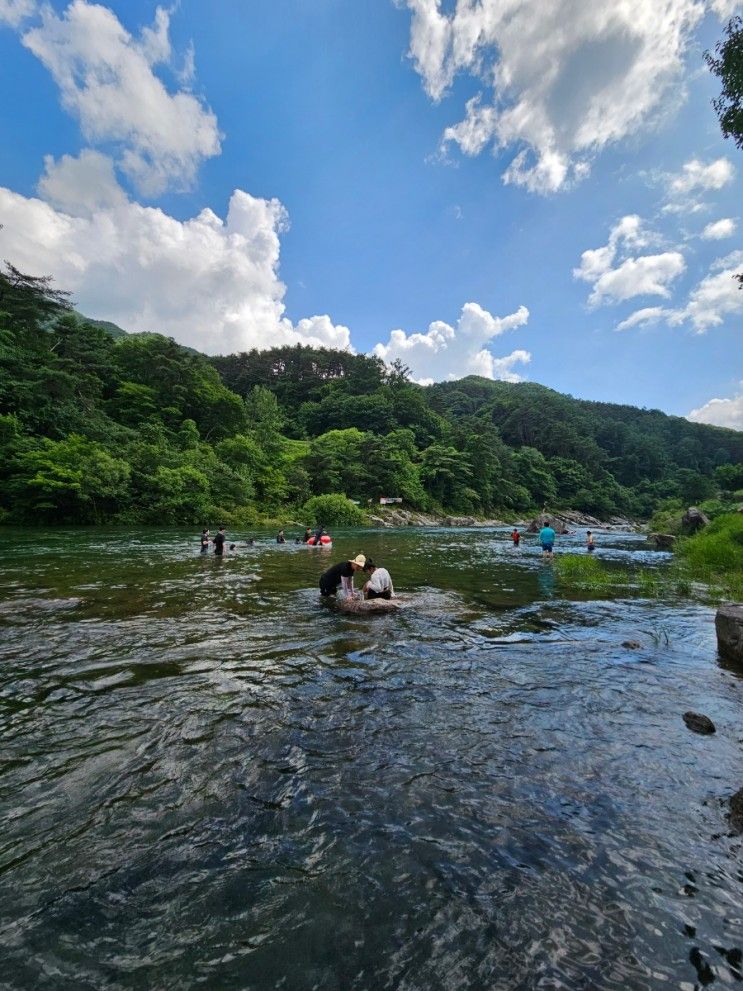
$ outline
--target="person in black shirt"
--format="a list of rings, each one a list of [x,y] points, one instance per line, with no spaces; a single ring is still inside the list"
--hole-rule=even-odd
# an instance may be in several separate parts
[[[282,528],[278,533],[277,537],[276,538],[276,542],[282,544],[286,542],[284,532]]]
[[[213,541],[214,545],[214,553],[218,556],[223,556],[224,552],[224,545],[226,538],[224,525],[219,530]]]
[[[202,530],[200,539],[201,549],[202,554],[207,552],[210,540],[210,537],[208,527]]]
[[[356,571],[362,570],[366,562],[365,555],[359,555],[354,559],[340,562],[328,569],[321,577],[319,582],[320,592],[323,597],[334,596],[339,588],[342,584],[345,598],[352,598],[354,594],[353,585],[353,577]]]

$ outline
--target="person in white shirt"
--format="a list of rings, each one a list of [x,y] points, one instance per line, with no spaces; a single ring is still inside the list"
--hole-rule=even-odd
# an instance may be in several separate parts
[[[379,598],[388,600],[392,598],[394,594],[394,590],[389,572],[385,568],[377,567],[371,559],[367,559],[366,563],[363,570],[370,576],[363,588],[364,599],[375,599]]]

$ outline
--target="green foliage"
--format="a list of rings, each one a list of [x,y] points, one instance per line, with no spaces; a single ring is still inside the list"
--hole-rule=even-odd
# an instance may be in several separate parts
[[[26,519],[55,521],[61,519],[84,523],[101,523],[127,503],[130,468],[127,462],[113,457],[102,445],[72,433],[65,440],[55,441],[46,438],[15,455],[9,488],[19,514]]]
[[[366,518],[361,509],[344,495],[334,494],[311,497],[303,506],[303,512],[305,519],[314,521],[315,525],[321,525],[327,528],[332,526],[343,527],[357,527],[365,524]]]
[[[715,468],[713,477],[720,489],[726,492],[734,493],[743,488],[743,463],[736,464],[723,464],[719,465]]]
[[[651,532],[656,533],[671,534],[677,536],[681,534],[682,528],[682,520],[684,513],[684,506],[680,500],[666,500],[658,508],[650,520],[649,525]]]
[[[402,498],[404,508],[509,516],[549,508],[572,507],[604,518],[619,513],[646,518],[670,499],[707,506],[713,517],[729,509],[743,485],[743,434],[630,407],[577,401],[535,384],[495,382],[474,376],[425,388],[411,382],[404,365],[387,368],[379,358],[308,347],[290,347],[209,359],[159,334],[124,335],[119,329],[80,317],[46,279],[29,278],[9,266],[0,273],[0,519],[88,523],[109,521],[187,523],[256,521],[262,512],[280,520],[314,498],[346,493],[365,506],[383,496]]]
[[[687,566],[695,578],[713,584],[732,580],[740,583],[743,579],[743,514],[733,513],[720,516],[695,535],[680,542],[677,555]]]
[[[712,102],[719,119],[724,138],[732,137],[737,147],[743,150],[743,20],[739,15],[730,20],[725,29],[725,40],[717,43],[715,50],[717,58],[706,51],[704,57],[710,69],[722,82],[721,96]]]

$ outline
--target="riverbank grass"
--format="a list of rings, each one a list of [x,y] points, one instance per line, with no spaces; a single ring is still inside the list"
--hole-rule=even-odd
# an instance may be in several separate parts
[[[743,513],[732,513],[720,516],[697,534],[679,542],[674,570],[695,582],[702,582],[721,596],[743,601]]]
[[[614,567],[588,555],[561,555],[555,558],[555,569],[562,585],[599,594],[631,589],[648,598],[669,595],[689,596],[695,594],[716,599],[743,600],[743,513],[721,515],[696,535],[678,541],[675,559],[668,567],[650,569],[643,567],[628,569]]]

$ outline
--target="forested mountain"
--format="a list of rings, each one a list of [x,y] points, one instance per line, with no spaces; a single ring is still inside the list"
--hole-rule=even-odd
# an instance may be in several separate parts
[[[532,383],[510,384],[473,377],[423,388],[410,382],[404,366],[386,367],[379,358],[297,346],[210,359],[157,334],[111,335],[106,324],[82,319],[45,280],[28,279],[9,266],[0,276],[0,519],[38,522],[253,523],[262,515],[289,516],[314,495],[342,492],[364,504],[382,495],[401,496],[410,508],[515,516],[543,506],[577,508],[605,517],[618,513],[644,518],[667,499],[696,502],[743,489],[743,434],[630,407],[579,401]]]

